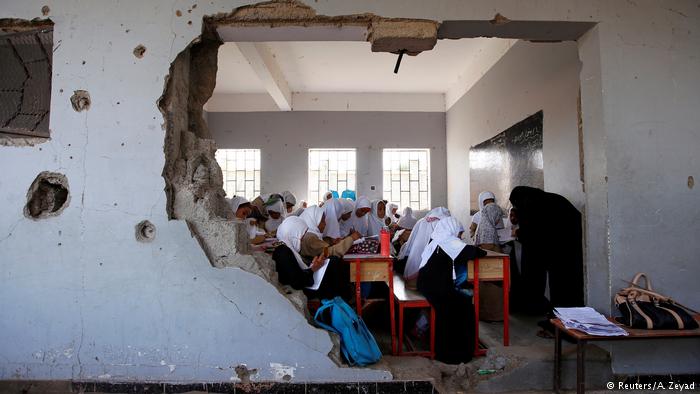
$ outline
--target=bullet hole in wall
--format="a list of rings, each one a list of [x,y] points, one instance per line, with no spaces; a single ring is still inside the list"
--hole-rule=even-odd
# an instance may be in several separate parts
[[[144,55],[146,51],[146,47],[140,44],[134,48],[133,53],[135,57],[140,59],[143,58]]]
[[[62,174],[45,171],[39,174],[30,187],[27,194],[27,203],[24,209],[24,213],[26,217],[34,219],[41,219],[59,215],[68,205],[70,197],[67,178]]]
[[[154,240],[156,235],[156,227],[152,223],[147,220],[144,220],[136,225],[135,232],[136,240],[140,242],[150,242]]]
[[[50,8],[46,5],[44,5],[41,9],[42,15],[47,17],[50,12]]]
[[[689,189],[693,189],[694,185],[694,178],[693,176],[689,176],[687,182],[688,187]]]
[[[90,95],[87,91],[83,90],[76,90],[70,99],[73,108],[76,112],[80,112],[85,110],[89,110],[91,103]]]

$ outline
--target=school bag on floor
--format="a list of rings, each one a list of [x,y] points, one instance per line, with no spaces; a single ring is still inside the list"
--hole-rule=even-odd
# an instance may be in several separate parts
[[[322,304],[316,312],[314,319],[319,326],[327,330],[339,334],[341,341],[341,350],[345,358],[351,366],[364,366],[375,363],[380,360],[382,356],[376,341],[367,328],[364,322],[346,302],[339,297],[333,299],[321,300]]]

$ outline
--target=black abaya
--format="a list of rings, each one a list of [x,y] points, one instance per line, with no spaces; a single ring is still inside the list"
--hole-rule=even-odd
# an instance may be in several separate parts
[[[284,285],[288,285],[297,290],[303,290],[306,295],[310,298],[329,299],[339,296],[349,302],[351,295],[349,283],[350,279],[349,264],[337,257],[333,256],[329,258],[328,266],[320,285],[317,290],[310,290],[305,288],[314,284],[313,272],[310,268],[304,269],[300,268],[297,262],[296,258],[291,249],[285,245],[280,245],[274,251],[272,257],[275,262],[276,269],[280,283]]]
[[[453,280],[453,259],[438,246],[426,264],[420,269],[417,282],[418,289],[436,310],[436,337],[435,341],[436,359],[445,363],[454,364],[470,361],[474,353],[475,339],[474,331],[475,323],[472,298],[456,288]],[[467,244],[454,261],[454,264],[466,265],[468,260],[485,256],[486,252]]]
[[[531,313],[545,312],[554,307],[572,307],[584,305],[583,288],[582,231],[581,214],[566,198],[557,194],[545,192],[537,188],[518,186],[511,192],[510,201],[517,210],[519,227],[518,238],[522,245],[522,260],[521,264],[522,274],[526,288],[524,295],[531,307]],[[549,302],[544,297],[547,275],[549,279],[550,297]]]

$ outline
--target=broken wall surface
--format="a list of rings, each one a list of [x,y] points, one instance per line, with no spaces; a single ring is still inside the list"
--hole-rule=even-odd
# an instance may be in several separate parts
[[[383,173],[382,150],[386,148],[413,148],[430,149],[431,187],[431,206],[447,206],[447,195],[445,148],[445,114],[441,112],[349,112],[315,111],[301,112],[288,112],[208,113],[209,126],[218,148],[252,148],[261,149],[261,187],[263,193],[279,192],[290,189],[297,196],[297,200],[306,200],[308,191],[308,148],[356,148],[357,195],[365,195],[372,199],[383,198]],[[372,185],[376,186],[375,190],[369,189]]]
[[[50,141],[32,146],[0,148],[0,197],[0,354],[0,378],[202,381],[236,379],[235,366],[244,363],[256,370],[255,379],[282,379],[292,371],[292,381],[377,380],[389,377],[383,372],[337,368],[327,357],[332,345],[327,333],[313,329],[282,295],[262,277],[234,268],[214,269],[182,220],[168,220],[165,191],[162,116],[156,105],[172,60],[201,32],[202,16],[231,10],[244,2],[223,0],[203,3],[175,1],[134,2],[51,0],[48,16],[55,22]],[[700,246],[691,236],[700,232],[698,192],[687,179],[700,173],[696,150],[700,143],[700,95],[700,32],[697,28],[700,9],[696,1],[629,1],[475,1],[333,0],[307,3],[320,14],[340,15],[370,12],[383,16],[443,20],[491,20],[497,12],[511,20],[600,22],[579,41],[585,157],[586,215],[589,304],[609,313],[611,294],[638,270],[651,273],[657,289],[697,308]],[[681,351],[697,348],[697,340],[657,344],[654,359],[645,348],[615,346],[612,350],[614,372],[699,372],[699,357]],[[59,216],[34,221],[23,216],[27,188],[43,170],[67,175],[72,201]],[[44,2],[1,0],[0,18],[41,18]],[[147,219],[158,229],[154,241],[142,244],[134,239],[134,225]],[[90,92],[92,104],[88,111],[74,112],[68,99],[76,89]],[[138,44],[147,47],[142,59],[132,54]]]

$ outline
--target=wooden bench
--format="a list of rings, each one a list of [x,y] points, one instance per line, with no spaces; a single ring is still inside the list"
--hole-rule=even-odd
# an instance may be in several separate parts
[[[562,332],[575,340],[577,347],[577,364],[576,387],[577,393],[585,393],[585,346],[588,342],[595,341],[622,341],[652,339],[662,339],[700,337],[700,328],[691,330],[656,330],[636,329],[627,327],[618,323],[613,318],[609,317],[607,319],[626,330],[629,336],[600,336],[590,335],[574,329],[567,329],[559,319],[550,319],[555,328],[555,353],[553,383],[553,388],[556,393],[560,393],[561,381],[562,336]],[[693,316],[696,321],[700,322],[700,315]]]
[[[393,281],[393,292],[399,308],[398,346],[398,350],[396,354],[399,356],[406,355],[426,356],[431,358],[435,358],[435,310],[420,292],[406,288],[403,278],[399,274],[394,274]],[[404,329],[404,308],[426,308],[430,309],[430,347],[429,351],[418,351],[412,350],[405,352],[403,351]]]

